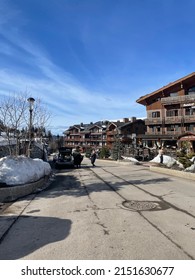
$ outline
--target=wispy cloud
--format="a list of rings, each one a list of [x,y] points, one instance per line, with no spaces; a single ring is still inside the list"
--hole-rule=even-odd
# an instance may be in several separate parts
[[[75,123],[84,122],[88,122],[103,119],[112,119],[135,115],[137,106],[134,100],[127,100],[120,95],[113,94],[109,92],[100,91],[95,88],[87,88],[79,82],[75,76],[60,67],[53,62],[48,51],[43,48],[40,43],[31,40],[22,31],[22,27],[26,20],[21,20],[21,11],[8,7],[4,1],[1,7],[0,34],[4,40],[0,44],[0,55],[13,57],[17,55],[18,66],[13,67],[7,62],[6,66],[0,68],[0,78],[1,82],[0,89],[0,94],[3,95],[27,90],[32,96],[39,98],[48,105],[54,116],[50,127],[55,127],[60,129]]]

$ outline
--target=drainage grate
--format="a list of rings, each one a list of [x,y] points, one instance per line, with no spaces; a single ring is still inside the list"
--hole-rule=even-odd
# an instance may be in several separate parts
[[[125,201],[121,204],[125,207],[136,211],[146,211],[156,209],[154,208],[159,208],[159,206],[158,202],[142,201]]]

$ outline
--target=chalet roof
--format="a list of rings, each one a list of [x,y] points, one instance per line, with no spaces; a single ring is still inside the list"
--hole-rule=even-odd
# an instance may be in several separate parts
[[[132,122],[132,121],[127,122],[122,124],[120,127],[122,128],[129,125],[133,125],[135,123],[141,123],[139,122],[145,123],[144,120],[140,119],[136,119],[136,120]]]
[[[162,92],[163,94],[163,91],[170,89],[171,91],[171,88],[176,86],[179,85],[181,89],[181,87],[182,85],[186,83],[186,84],[191,81],[194,80],[195,82],[195,72],[194,72],[190,74],[173,82],[169,83],[168,85],[164,86],[161,88],[155,91],[144,96],[141,96],[138,100],[137,98],[136,102],[142,104],[142,105],[146,105],[146,100],[151,97],[155,97],[153,96],[157,95]]]
[[[109,123],[108,126],[109,127],[114,124],[117,128],[118,128],[124,125],[125,123],[126,122],[117,121],[113,121]]]

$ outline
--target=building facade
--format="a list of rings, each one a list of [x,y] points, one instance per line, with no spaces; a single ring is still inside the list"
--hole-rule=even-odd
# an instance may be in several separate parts
[[[105,122],[100,121],[95,123],[75,125],[72,126],[64,132],[65,138],[64,145],[74,148],[79,145],[85,152],[89,148],[94,147],[92,148],[100,149],[104,146],[106,146],[110,149],[112,149],[113,144],[116,140],[116,138],[119,138],[122,144],[128,146],[136,143],[140,136],[145,133],[145,124],[143,120],[138,120],[135,117],[131,118],[125,118],[121,120],[115,121],[103,121]]]
[[[77,147],[75,146],[80,146],[82,149],[84,151],[91,147],[98,148],[100,148],[106,145],[106,132],[107,124],[108,123],[99,121],[99,122],[94,123],[86,124],[81,123],[80,125],[74,125],[69,127],[64,133],[65,137],[64,144],[65,146],[69,146],[73,148]]]
[[[195,73],[191,74],[173,82],[151,93],[141,97],[136,102],[145,106],[146,106],[147,114],[147,118],[145,122],[147,130],[146,131],[145,136],[142,137],[142,141],[149,145],[149,146],[155,144],[162,145],[175,146],[178,144],[178,140],[181,141],[184,139],[189,139],[187,140],[191,142],[192,148],[195,152]]]
[[[107,128],[107,146],[111,149],[114,142],[115,142],[117,137],[118,137],[123,145],[124,146],[128,147],[129,146],[135,146],[139,143],[139,139],[142,138],[143,134],[145,134],[146,128],[144,121],[140,119],[136,119],[135,117],[130,118],[132,119],[125,118],[121,121],[113,122],[109,123],[108,127]]]

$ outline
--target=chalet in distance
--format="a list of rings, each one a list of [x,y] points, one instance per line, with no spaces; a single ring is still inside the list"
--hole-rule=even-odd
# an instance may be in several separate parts
[[[191,143],[191,147],[192,151],[195,151],[195,72],[171,83],[151,93],[146,95],[139,98],[136,102],[145,106],[147,111],[147,118],[145,122],[147,130],[145,134],[142,139],[148,146],[152,146],[155,143],[159,145],[166,145],[175,146],[183,141],[188,141]]]
[[[122,120],[114,121],[99,121],[95,123],[74,125],[69,127],[64,133],[65,137],[64,142],[65,146],[68,146],[73,148],[77,146],[81,147],[83,151],[91,147],[95,148],[100,149],[104,146],[106,146],[110,149],[112,149],[113,144],[118,136],[124,146],[129,146],[136,142],[139,137],[145,133],[145,124],[143,120],[133,117],[131,118],[123,118]]]

